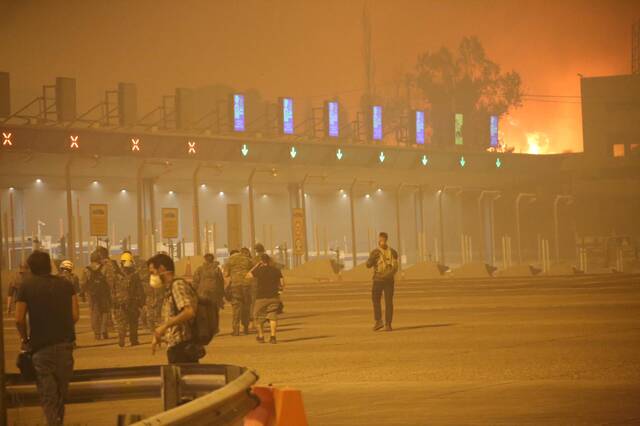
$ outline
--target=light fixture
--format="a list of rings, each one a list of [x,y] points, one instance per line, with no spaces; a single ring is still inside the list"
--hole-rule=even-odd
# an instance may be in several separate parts
[[[339,191],[341,194],[345,192],[344,189],[340,188],[342,189],[339,189]]]
[[[269,196],[266,194],[262,194],[262,198],[266,198]]]
[[[9,191],[13,191],[16,189],[13,187],[9,187]]]
[[[126,194],[127,190],[123,188],[123,190],[122,188],[120,192],[124,194],[125,192]]]
[[[92,184],[97,186],[98,184],[99,186],[99,182],[96,180],[95,179],[92,183]]]
[[[347,198],[347,194],[346,193],[342,193],[342,198]]]
[[[369,199],[370,198],[370,194],[366,194],[365,197],[365,198]]]
[[[172,190],[170,190],[169,193],[169,195],[174,195],[174,191]]]
[[[200,185],[202,189],[206,189],[207,185],[206,187],[206,183],[205,185],[204,183]]]
[[[41,184],[42,183],[42,179],[38,178],[37,178],[35,182],[38,184]]]
[[[223,196],[226,194],[222,191],[220,191],[219,194],[219,196]]]
[[[377,188],[377,192],[379,193],[382,192],[382,188]]]

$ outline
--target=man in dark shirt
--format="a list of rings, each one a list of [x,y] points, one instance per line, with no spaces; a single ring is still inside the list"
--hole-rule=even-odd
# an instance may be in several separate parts
[[[279,293],[284,287],[284,280],[281,271],[273,265],[269,256],[265,253],[261,255],[260,262],[253,267],[247,274],[247,279],[254,278],[257,280],[257,285],[254,317],[255,317],[258,334],[256,340],[260,343],[264,343],[264,322],[268,320],[270,329],[270,343],[275,344],[276,338],[277,318],[281,303]]]
[[[65,279],[51,274],[51,260],[48,252],[34,251],[27,260],[32,276],[23,283],[18,292],[16,307],[16,324],[22,340],[23,348],[31,351],[42,406],[49,425],[62,425],[64,416],[64,402],[73,370],[73,345],[75,341],[74,324],[78,321],[79,315],[78,301],[73,285]],[[27,313],[29,319],[27,328]]]

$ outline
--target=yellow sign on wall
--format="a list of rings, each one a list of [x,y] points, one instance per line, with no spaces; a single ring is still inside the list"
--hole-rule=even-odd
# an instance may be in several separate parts
[[[91,237],[108,237],[108,204],[89,204],[90,232]]]
[[[179,224],[179,208],[161,208],[162,228],[162,239],[174,239],[178,238]]]
[[[304,210],[300,208],[292,208],[292,222],[293,244],[293,251],[294,255],[304,255],[305,251],[306,239],[305,225]]]

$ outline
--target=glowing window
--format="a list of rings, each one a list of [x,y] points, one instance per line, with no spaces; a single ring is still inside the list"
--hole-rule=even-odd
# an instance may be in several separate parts
[[[418,144],[425,144],[425,115],[424,111],[415,111],[415,142]]]
[[[339,137],[339,107],[338,102],[328,102],[327,104],[328,124],[327,122],[328,128],[328,137]]]
[[[616,157],[624,157],[625,155],[625,148],[624,144],[614,144],[613,147],[613,156]]]
[[[282,98],[282,120],[283,118],[282,126],[283,124],[282,132],[289,135],[294,133],[293,105],[293,100],[290,98]]]
[[[373,125],[372,134],[372,139],[376,141],[382,140],[383,136],[382,113],[382,106],[372,106],[372,127]]]
[[[456,113],[455,116],[455,144],[458,145],[463,145],[463,114]]]
[[[497,147],[499,142],[498,139],[498,131],[499,121],[498,116],[491,116],[490,119],[490,145],[493,147]]]
[[[238,94],[233,94],[233,130],[237,132],[245,132],[245,102],[244,95]]]

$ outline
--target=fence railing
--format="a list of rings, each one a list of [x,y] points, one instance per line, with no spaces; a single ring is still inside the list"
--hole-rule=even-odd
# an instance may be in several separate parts
[[[66,404],[75,404],[108,401],[162,398],[164,412],[140,421],[135,424],[141,426],[148,425],[232,425],[259,404],[259,399],[251,393],[251,386],[259,380],[256,373],[243,367],[228,365],[200,364],[179,364],[175,365],[128,367],[121,368],[76,370],[70,383]],[[19,374],[6,374],[6,395],[8,408],[15,408],[40,405],[39,398],[35,383],[24,381]],[[128,408],[129,413],[117,413],[136,417],[135,409]]]

